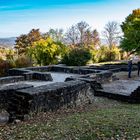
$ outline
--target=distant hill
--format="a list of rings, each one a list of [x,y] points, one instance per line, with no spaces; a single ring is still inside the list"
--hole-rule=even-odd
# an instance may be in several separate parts
[[[15,43],[16,37],[12,37],[8,38],[0,38],[0,47],[13,48]]]
[[[11,37],[9,38],[0,38],[0,47],[11,48],[13,48],[15,43],[16,37]],[[103,45],[107,45],[107,43],[105,39],[101,38],[100,41],[101,39],[101,44]]]

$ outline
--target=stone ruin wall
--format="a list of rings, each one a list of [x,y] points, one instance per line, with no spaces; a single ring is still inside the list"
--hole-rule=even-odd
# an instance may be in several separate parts
[[[61,72],[70,73],[85,74],[83,75],[85,76],[81,75],[81,79],[66,80],[65,82],[59,82],[37,87],[33,87],[32,85],[26,84],[22,84],[18,83],[4,86],[1,86],[0,91],[0,102],[2,107],[6,109],[10,116],[10,120],[19,119],[24,119],[25,115],[31,113],[29,112],[49,111],[53,111],[63,107],[67,108],[70,107],[75,107],[80,105],[84,105],[90,103],[92,103],[94,99],[94,86],[97,87],[96,84],[99,86],[95,80],[88,80],[89,76],[89,74],[94,74],[92,73],[100,72],[96,70],[73,68],[57,66],[47,67],[48,66],[44,67],[37,67],[29,68],[13,69],[9,70],[9,76],[4,78],[0,78],[0,84],[7,84],[21,81],[32,80],[51,81],[53,80],[51,76],[50,71]]]
[[[29,112],[49,111],[53,111],[63,107],[67,108],[68,107],[75,107],[80,105],[84,105],[88,103],[92,103],[94,100],[94,95],[97,95],[96,90],[101,89],[102,89],[101,83],[105,81],[111,81],[113,77],[113,75],[112,77],[114,71],[118,71],[122,70],[114,67],[112,71],[106,70],[92,69],[91,67],[87,68],[79,67],[54,66],[53,66],[46,66],[42,67],[36,67],[16,69],[11,69],[8,74],[9,76],[4,78],[0,78],[0,84],[12,83],[21,81],[32,80],[51,81],[53,80],[50,73],[48,72],[57,72],[72,73],[81,74],[80,76],[76,77],[69,77],[64,81],[66,82],[60,82],[46,85],[37,87],[33,87],[32,85],[20,84],[14,84],[10,86],[1,87],[0,90],[0,101],[2,106],[7,110],[10,115],[10,119],[13,120],[18,118],[19,119],[24,119],[24,115],[31,113]]]

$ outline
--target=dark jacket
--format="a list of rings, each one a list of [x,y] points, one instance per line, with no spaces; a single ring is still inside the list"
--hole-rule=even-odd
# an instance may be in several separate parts
[[[140,61],[138,61],[137,65],[140,70]]]
[[[128,61],[128,69],[131,69],[132,67],[132,60]]]

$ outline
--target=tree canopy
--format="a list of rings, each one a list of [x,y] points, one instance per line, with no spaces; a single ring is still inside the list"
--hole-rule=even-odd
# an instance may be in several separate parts
[[[104,28],[103,35],[105,37],[105,41],[106,40],[108,45],[110,49],[115,45],[118,44],[120,33],[119,26],[117,22],[115,21],[111,21],[113,22],[108,22],[105,26]]]
[[[25,54],[27,50],[27,48],[32,46],[35,41],[39,41],[42,37],[40,32],[39,29],[33,29],[27,34],[20,35],[18,38],[17,36],[17,38],[15,42],[16,42],[15,47],[18,51],[19,56],[21,54]]]
[[[121,27],[124,34],[124,38],[123,36],[121,43],[121,47],[126,51],[132,53],[130,54],[134,53],[138,53],[139,55],[140,51],[140,9],[135,9],[137,10],[133,10],[132,14],[131,14],[127,17],[126,18],[124,22],[122,23]]]
[[[37,63],[37,64],[41,65],[45,65],[54,64],[58,62],[58,57],[61,56],[61,52],[62,53],[65,46],[60,42],[56,42],[51,38],[49,37],[45,39],[41,39],[38,41],[34,42],[33,46],[28,48],[28,53],[30,53],[30,55],[34,61],[35,60]]]

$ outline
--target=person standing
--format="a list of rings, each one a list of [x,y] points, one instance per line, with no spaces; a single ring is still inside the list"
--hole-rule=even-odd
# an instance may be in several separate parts
[[[138,68],[138,75],[139,77],[140,69],[140,62],[139,60],[137,64]]]
[[[131,78],[132,64],[132,60],[131,58],[128,62],[128,78]]]

